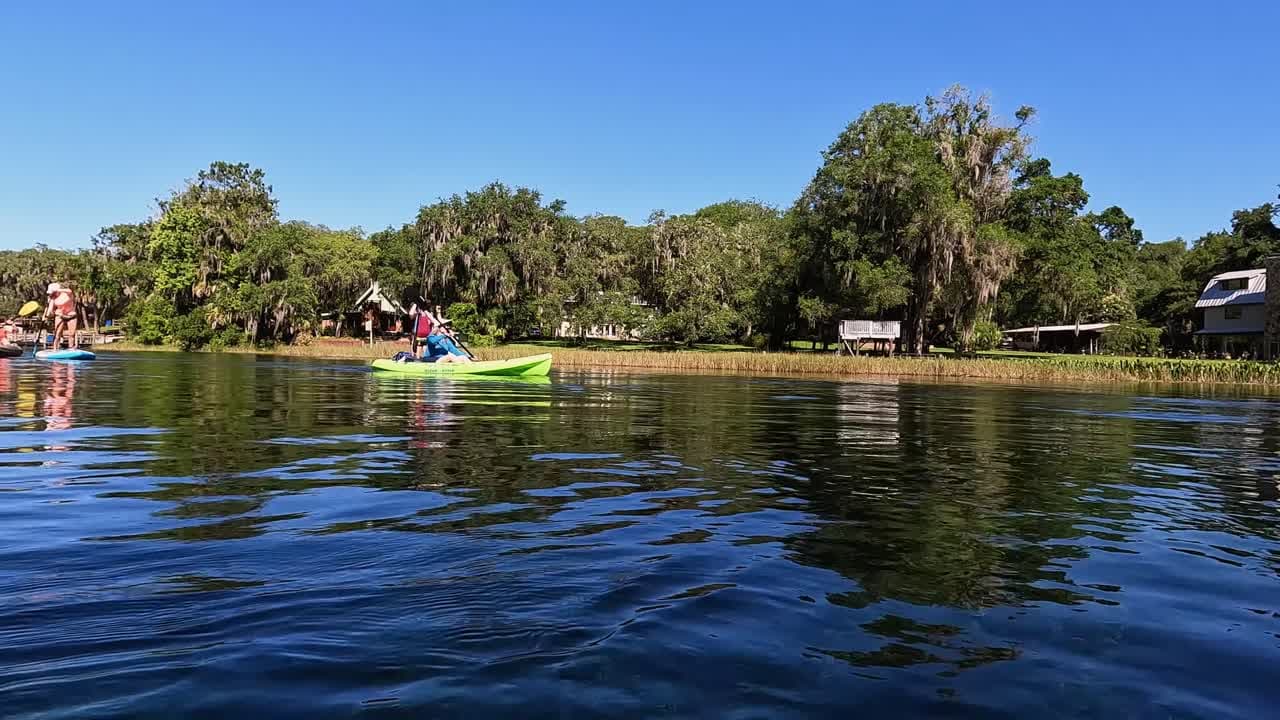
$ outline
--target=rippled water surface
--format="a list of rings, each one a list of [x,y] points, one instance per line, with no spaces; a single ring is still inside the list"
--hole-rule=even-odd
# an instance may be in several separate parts
[[[1280,666],[1280,401],[1222,391],[1136,391],[612,374],[556,374],[548,384],[411,380],[376,376],[355,365],[202,355],[106,354],[90,365],[0,361],[0,696],[5,717],[955,717],[1274,717]]]

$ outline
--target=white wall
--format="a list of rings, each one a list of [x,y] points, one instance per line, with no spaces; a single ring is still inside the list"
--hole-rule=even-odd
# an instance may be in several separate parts
[[[1226,306],[1206,308],[1204,312],[1204,329],[1208,331],[1231,331],[1244,333],[1253,332],[1262,332],[1264,328],[1265,314],[1265,306],[1260,304],[1233,306],[1241,308],[1243,314],[1239,319],[1227,320],[1225,316]]]

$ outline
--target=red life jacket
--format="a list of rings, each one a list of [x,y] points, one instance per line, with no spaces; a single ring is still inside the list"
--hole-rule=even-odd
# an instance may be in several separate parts
[[[426,339],[431,333],[432,329],[432,325],[430,317],[424,313],[420,313],[415,319],[414,328],[414,336],[420,339]]]

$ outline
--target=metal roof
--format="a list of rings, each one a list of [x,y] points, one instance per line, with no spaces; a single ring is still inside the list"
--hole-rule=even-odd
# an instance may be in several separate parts
[[[1215,307],[1229,305],[1261,304],[1265,303],[1266,279],[1266,272],[1265,268],[1227,272],[1215,276],[1208,282],[1196,303],[1197,308]],[[1240,290],[1227,291],[1219,287],[1220,280],[1248,279],[1247,287]]]
[[[1035,333],[1037,330],[1042,333],[1048,332],[1075,331],[1100,331],[1115,324],[1113,323],[1083,323],[1078,325],[1067,325],[1028,327],[1006,330],[1002,331],[1006,334],[1023,333]]]
[[[361,310],[366,304],[377,304],[381,312],[387,313],[406,314],[405,310],[401,304],[393,298],[388,298],[383,292],[378,281],[374,281],[369,288],[359,297],[354,306],[354,310]]]

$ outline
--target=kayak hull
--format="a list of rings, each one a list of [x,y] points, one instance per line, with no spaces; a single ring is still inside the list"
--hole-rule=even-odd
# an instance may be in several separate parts
[[[414,362],[399,362],[386,359],[376,360],[371,364],[375,370],[417,376],[435,377],[460,376],[545,376],[549,374],[552,360],[552,354],[542,354],[504,360],[476,361],[468,363]]]
[[[67,349],[63,350],[44,350],[36,352],[34,357],[43,360],[92,360],[96,358],[95,354],[89,351],[74,349]]]
[[[22,356],[23,352],[22,348],[18,345],[5,343],[0,343],[0,357],[6,358]]]

